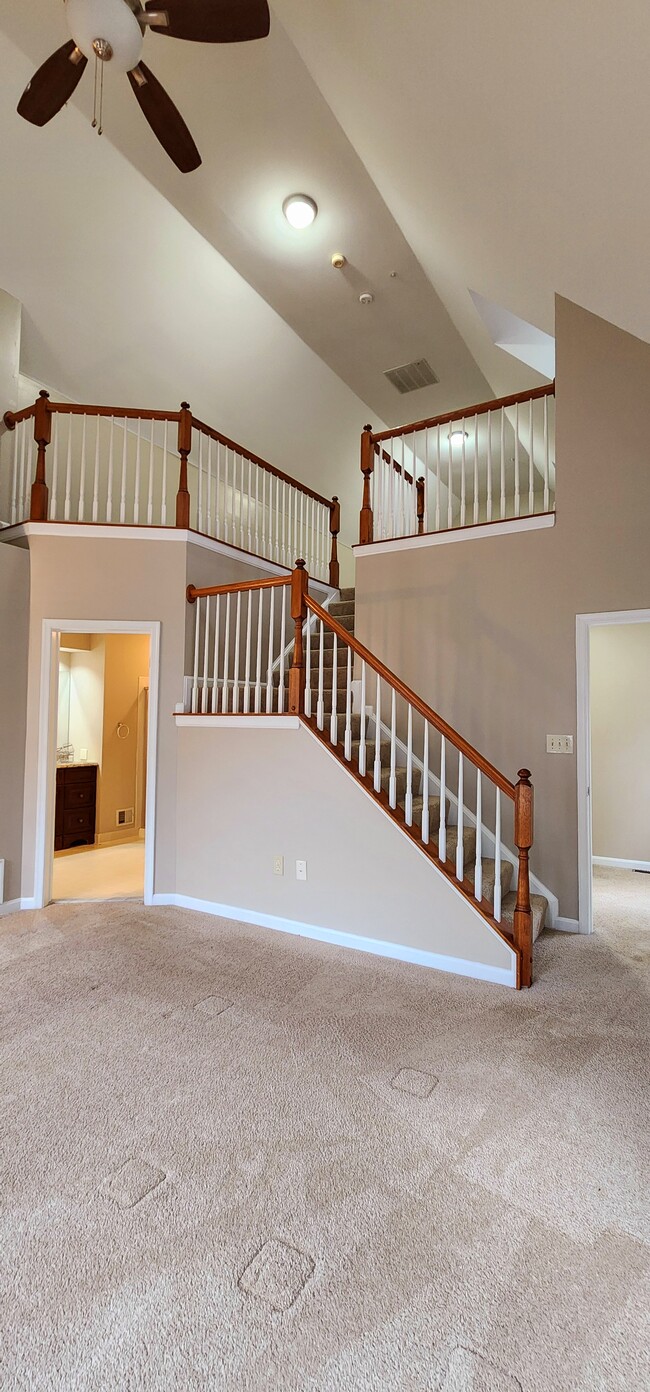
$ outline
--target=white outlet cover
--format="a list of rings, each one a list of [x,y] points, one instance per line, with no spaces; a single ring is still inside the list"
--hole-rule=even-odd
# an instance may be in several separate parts
[[[273,862],[273,874],[280,876],[284,875],[284,857],[280,855],[274,857]]]
[[[307,881],[307,862],[303,860],[296,860],[296,880]]]

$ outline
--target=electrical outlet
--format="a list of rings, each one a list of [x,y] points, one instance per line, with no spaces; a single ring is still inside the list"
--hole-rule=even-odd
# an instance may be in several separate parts
[[[273,875],[284,876],[284,856],[278,855],[273,858]]]
[[[573,735],[546,735],[546,753],[573,754]]]
[[[87,748],[80,748],[80,762],[86,762],[88,758],[88,752]]]
[[[307,881],[307,862],[303,860],[296,860],[296,879],[298,880]]]

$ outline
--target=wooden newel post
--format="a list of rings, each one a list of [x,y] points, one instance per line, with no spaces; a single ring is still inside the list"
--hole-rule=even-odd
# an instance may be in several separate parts
[[[419,477],[416,483],[416,496],[417,524],[418,536],[424,533],[425,507],[425,481],[424,477]]]
[[[302,714],[304,710],[305,676],[303,637],[303,626],[307,616],[306,602],[309,580],[304,559],[297,559],[291,578],[291,614],[295,627],[295,634],[292,664],[289,673],[289,714]]]
[[[178,448],[180,459],[179,484],[176,499],[176,526],[181,528],[188,529],[190,525],[190,496],[188,486],[187,459],[192,447],[192,416],[189,403],[182,401],[180,410],[178,432]]]
[[[34,436],[38,451],[35,475],[31,490],[30,521],[47,521],[49,496],[46,481],[46,449],[51,439],[51,412],[49,406],[49,393],[42,389],[35,404],[34,423]]]
[[[333,496],[330,513],[331,553],[329,565],[329,584],[334,588],[339,589],[339,568],[337,539],[340,529],[340,505],[338,497]]]
[[[371,480],[374,468],[374,442],[372,436],[372,425],[365,425],[361,440],[361,470],[364,478],[362,507],[360,514],[360,544],[366,544],[373,541],[373,513],[371,503]]]
[[[526,988],[532,985],[532,969],[533,945],[529,874],[529,852],[533,842],[533,788],[530,781],[530,770],[523,769],[518,772],[518,782],[515,789],[514,837],[518,852],[518,871],[516,903],[514,913],[514,942],[521,955],[520,962],[520,986]]]

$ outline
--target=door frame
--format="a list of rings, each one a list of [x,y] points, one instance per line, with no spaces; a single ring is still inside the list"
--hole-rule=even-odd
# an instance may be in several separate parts
[[[580,932],[593,933],[592,878],[592,813],[591,790],[591,709],[590,686],[590,630],[595,627],[650,622],[650,609],[642,609],[576,615],[577,724],[577,801],[578,823],[578,891]]]
[[[58,710],[58,674],[61,633],[102,634],[139,634],[150,638],[149,666],[149,702],[147,732],[146,801],[144,880],[144,904],[153,904],[155,865],[156,781],[160,658],[160,621],[73,619],[43,619],[42,634],[36,808],[34,883],[34,907],[43,907],[51,901],[56,783],[56,745]]]

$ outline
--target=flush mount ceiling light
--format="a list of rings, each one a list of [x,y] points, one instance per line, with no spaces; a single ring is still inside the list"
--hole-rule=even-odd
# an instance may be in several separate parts
[[[463,441],[468,438],[468,432],[463,430],[456,430],[451,432],[449,439],[451,445],[462,445]]]
[[[294,229],[303,230],[310,226],[314,221],[318,212],[318,208],[314,199],[307,195],[298,193],[288,196],[284,201],[282,206],[285,217],[289,223]]]

